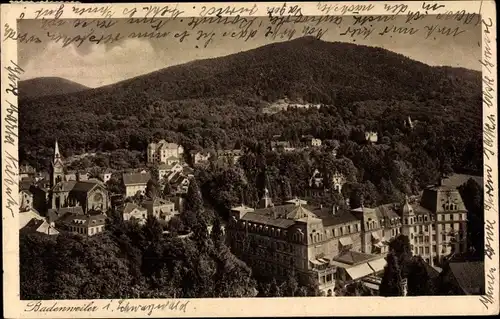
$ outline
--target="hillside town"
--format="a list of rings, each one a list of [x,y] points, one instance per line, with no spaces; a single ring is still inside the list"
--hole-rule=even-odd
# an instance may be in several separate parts
[[[33,78],[19,81],[19,221],[20,295],[22,300],[301,297],[311,297],[477,295],[485,294],[485,202],[481,63],[475,58],[476,69],[465,69],[452,53],[461,49],[460,57],[472,56],[461,46],[451,44],[447,54],[423,54],[421,44],[445,42],[423,38],[416,47],[401,46],[404,34],[366,39],[367,44],[340,41],[330,30],[323,39],[307,36],[281,41],[274,36],[233,48],[213,42],[208,49],[184,40],[183,47],[139,38],[130,50],[120,50],[121,40],[116,41],[117,50],[102,50],[104,59],[50,67]],[[144,59],[141,49],[151,47],[159,59]],[[92,64],[104,61],[107,70],[94,76]],[[45,65],[39,60],[24,55],[24,65]],[[84,48],[74,47],[78,59],[89,54]],[[117,21],[114,27],[129,29],[131,25]],[[120,64],[107,56],[119,52]],[[474,44],[469,48],[480,55],[480,47]],[[268,16],[257,18],[268,24]],[[211,24],[221,28],[235,25]],[[425,48],[437,53],[435,45]]]
[[[241,203],[230,208],[229,218],[220,227],[233,254],[249,265],[251,271],[285,281],[290,275],[297,276],[299,282],[313,282],[322,296],[334,296],[359,284],[372,295],[378,295],[392,242],[402,234],[407,238],[413,255],[421,257],[428,277],[441,279],[459,294],[474,294],[480,292],[481,276],[476,275],[477,283],[463,277],[471,275],[463,271],[472,267],[476,273],[483,274],[481,261],[463,259],[452,263],[448,262],[451,256],[466,254],[471,250],[467,238],[468,211],[456,186],[467,181],[456,174],[425,188],[417,195],[404,197],[404,201],[369,207],[360,202],[356,207],[350,203],[348,198],[342,203],[328,205],[308,203],[307,198],[316,202],[329,193],[342,194],[342,188],[348,182],[345,175],[337,171],[325,174],[314,168],[302,197],[292,196],[275,203],[266,187],[257,203],[245,202],[245,196],[240,197]],[[38,172],[28,165],[20,168],[20,233],[36,233],[53,236],[68,232],[90,237],[106,232],[112,214],[118,214],[122,221],[144,226],[149,218],[157,219],[163,226],[163,234],[170,237],[169,222],[184,212],[186,196],[195,177],[195,169],[212,165],[238,166],[244,150],[193,151],[187,156],[182,145],[162,140],[150,143],[146,151],[147,162],[143,169],[116,171],[103,167],[98,171],[68,171],[56,139],[52,162],[47,171]],[[283,152],[321,148],[322,140],[309,136],[302,136],[300,145],[293,145],[276,137],[269,145],[272,151]],[[367,143],[377,143],[377,134],[369,131],[365,135]],[[177,233],[177,238],[190,238],[193,229]],[[406,295],[408,290],[406,277],[401,280],[401,294]],[[119,180],[121,193],[110,191],[115,180]],[[214,225],[206,225],[209,232]]]

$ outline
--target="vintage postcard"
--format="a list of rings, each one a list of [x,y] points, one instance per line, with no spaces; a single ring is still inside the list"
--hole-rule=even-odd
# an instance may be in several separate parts
[[[1,5],[2,39],[2,158],[3,305],[5,318],[235,317],[415,315],[478,315],[499,314],[496,7],[493,1],[454,1],[362,2],[157,3],[91,4],[65,2],[15,3]]]

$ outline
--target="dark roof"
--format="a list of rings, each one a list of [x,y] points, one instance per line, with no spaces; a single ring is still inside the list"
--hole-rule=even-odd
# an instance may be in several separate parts
[[[68,215],[68,214],[79,215],[84,215],[84,213],[82,207],[78,206],[79,207],[66,207],[58,209],[49,209],[47,213],[48,218],[49,222],[52,222],[60,220],[64,220]]]
[[[316,208],[311,211],[319,217],[319,218],[323,220],[323,224],[325,227],[347,223],[357,222],[359,220],[355,216],[348,211],[340,210],[336,211],[335,215],[332,214],[332,207],[325,207],[321,208]]]
[[[353,265],[363,263],[380,257],[376,256],[359,252],[352,251],[348,251],[348,252],[342,254],[332,259],[346,264]]]
[[[39,227],[45,222],[44,220],[40,219],[33,218],[19,231],[22,232],[36,232]]]
[[[258,223],[266,225],[273,226],[286,229],[295,224],[295,221],[288,219],[279,218],[275,218],[269,215],[266,215],[253,212],[248,212],[240,219],[250,222]]]
[[[382,205],[378,206],[375,208],[377,216],[384,218],[392,219],[393,218],[400,218],[400,215],[396,212],[397,208],[393,205],[395,204],[384,204],[386,205]]]
[[[100,185],[100,183],[95,181],[79,181],[74,184],[72,191],[81,192],[87,192],[94,188],[95,186]]]
[[[453,188],[445,186],[431,186],[424,189],[420,202],[421,206],[433,212],[441,212],[445,211],[444,206],[446,202],[454,203],[458,206],[457,211],[466,211],[464,204],[459,192],[456,188]]]
[[[462,262],[450,263],[449,266],[451,272],[456,280],[458,284],[465,294],[471,295],[472,294],[479,294],[484,293],[485,277],[484,264],[481,260],[480,262]]]
[[[123,174],[123,181],[125,185],[142,184],[147,184],[147,183],[151,178],[151,176],[149,172],[145,172],[147,173],[135,173]]]
[[[423,264],[427,273],[429,277],[429,278],[433,279],[437,278],[440,274],[438,270],[433,267],[429,264],[424,261],[423,260]]]

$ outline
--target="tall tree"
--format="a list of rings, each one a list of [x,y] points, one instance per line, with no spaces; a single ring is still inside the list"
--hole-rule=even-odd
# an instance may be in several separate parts
[[[224,240],[224,236],[222,227],[221,222],[219,217],[214,217],[214,222],[212,226],[211,235],[212,240],[216,248],[218,248],[223,244]]]
[[[391,253],[387,255],[387,263],[384,269],[384,272],[379,292],[380,292],[380,296],[402,296],[401,285],[401,271],[399,263],[395,255]]]
[[[146,197],[152,200],[154,200],[158,195],[158,189],[159,187],[157,183],[152,179],[150,179],[147,183],[146,189],[145,191]]]
[[[200,213],[203,209],[203,201],[200,189],[196,180],[194,178],[190,180],[190,181],[188,189],[186,196],[185,205],[185,210],[191,211],[196,213]]]

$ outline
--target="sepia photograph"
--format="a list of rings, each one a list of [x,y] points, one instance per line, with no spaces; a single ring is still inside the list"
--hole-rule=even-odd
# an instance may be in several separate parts
[[[483,134],[482,24],[480,15],[448,12],[446,16],[358,16],[354,15],[304,16],[297,7],[287,19],[268,8],[268,16],[192,17],[177,16],[174,9],[163,17],[106,19],[22,19],[17,24],[18,111],[19,201],[19,275],[21,300],[142,299],[167,298],[378,297],[485,295],[485,232]]]

